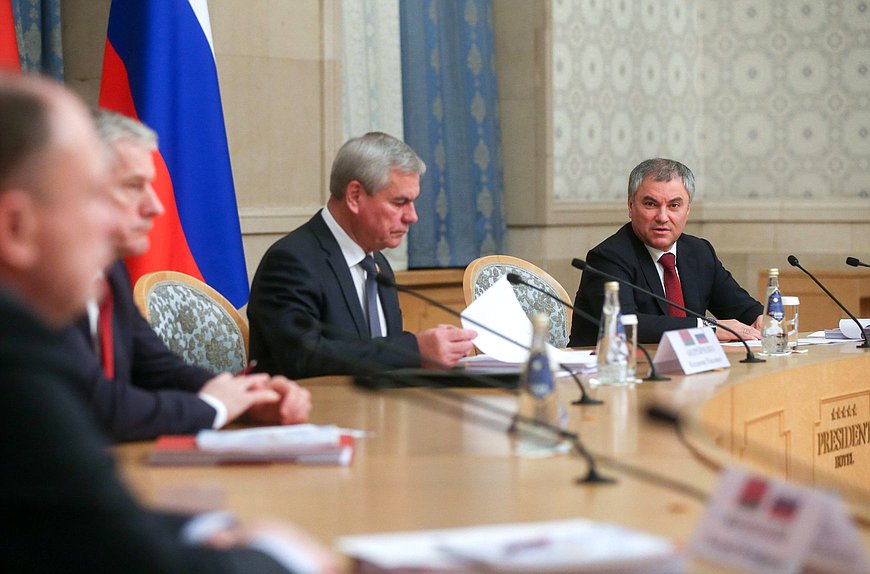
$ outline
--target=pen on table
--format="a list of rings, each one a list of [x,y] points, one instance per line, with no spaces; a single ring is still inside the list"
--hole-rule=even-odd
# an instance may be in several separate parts
[[[235,376],[241,376],[245,375],[250,374],[257,364],[257,360],[253,359],[254,360],[249,361],[245,368],[238,372]]]

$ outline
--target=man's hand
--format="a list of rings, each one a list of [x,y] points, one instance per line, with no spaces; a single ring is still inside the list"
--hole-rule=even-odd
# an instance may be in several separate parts
[[[476,331],[468,329],[463,329],[450,325],[441,325],[434,328],[427,329],[416,334],[419,349],[423,362],[423,366],[429,368],[438,368],[444,365],[452,367],[472,350],[473,346],[472,341],[477,335]],[[432,362],[436,360],[439,364]]]
[[[281,394],[268,386],[270,376],[266,374],[261,374],[234,376],[228,373],[222,373],[206,382],[199,392],[207,394],[220,401],[227,409],[227,423],[231,422],[253,406],[258,405],[276,403],[281,400]]]
[[[732,319],[724,320],[717,320],[717,324],[729,327],[741,335],[744,339],[748,340],[761,339],[760,326],[761,317],[760,316],[752,326],[744,324],[737,320]],[[716,334],[719,341],[725,342],[739,340],[733,334],[723,329],[717,329]],[[758,327],[755,326],[757,323]]]
[[[273,376],[267,383],[267,387],[278,393],[282,397],[279,401],[274,403],[258,404],[251,407],[246,414],[247,418],[256,423],[274,425],[281,425],[294,424],[306,422],[312,405],[310,392],[293,381],[281,376]]]
[[[764,315],[760,314],[756,319],[752,326],[754,328],[760,332],[762,328],[762,324]]]

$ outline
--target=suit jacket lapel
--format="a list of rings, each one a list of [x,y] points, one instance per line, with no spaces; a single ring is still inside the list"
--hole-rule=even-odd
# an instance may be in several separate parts
[[[325,253],[327,266],[330,268],[341,291],[350,315],[359,335],[368,336],[369,332],[368,324],[358,297],[355,291],[353,279],[346,261],[337,242],[321,216],[319,215],[313,219],[312,226],[315,235]]]
[[[682,288],[684,299],[684,305],[688,308],[702,314],[706,312],[701,302],[701,295],[699,291],[699,285],[698,281],[701,276],[701,271],[699,263],[694,252],[685,245],[685,243],[678,239],[677,258],[676,262]]]
[[[639,240],[631,229],[629,223],[629,235],[643,275],[647,284],[647,289],[660,296],[665,297],[664,290],[655,265],[649,252],[643,242]],[[655,301],[663,315],[668,315],[668,304],[656,299]]]

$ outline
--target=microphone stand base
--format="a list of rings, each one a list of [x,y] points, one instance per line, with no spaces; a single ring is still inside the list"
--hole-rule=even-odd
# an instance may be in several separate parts
[[[588,394],[584,394],[579,398],[571,403],[573,405],[600,405],[605,403],[601,400],[591,398]]]
[[[641,380],[646,382],[651,381],[668,381],[672,378],[665,376],[661,375],[657,373],[651,373],[646,377]]]
[[[589,471],[585,477],[579,478],[574,482],[577,484],[616,484],[616,479],[599,474],[593,466]]]
[[[748,355],[747,357],[739,361],[741,363],[765,363],[766,361],[767,360],[761,359],[753,355]]]
[[[863,348],[865,349],[870,348],[870,344],[868,344],[868,341],[866,341],[861,344],[855,347],[860,349]]]

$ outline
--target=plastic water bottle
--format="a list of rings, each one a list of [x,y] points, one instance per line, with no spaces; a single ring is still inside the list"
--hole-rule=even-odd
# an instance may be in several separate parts
[[[627,370],[628,352],[625,334],[620,314],[619,291],[619,282],[606,282],[605,287],[605,296],[600,324],[599,336],[596,348],[597,362],[597,382],[602,385],[623,385],[627,383]]]
[[[526,366],[522,376],[519,392],[517,418],[514,423],[516,438],[514,449],[515,455],[531,457],[542,457],[565,452],[571,449],[569,444],[552,430],[524,421],[535,420],[559,429],[567,429],[568,419],[567,411],[558,399],[555,391],[554,376],[551,368],[547,351],[547,342],[549,327],[549,320],[544,314],[537,314],[532,319],[533,337]]]
[[[781,322],[784,316],[784,311],[779,283],[779,272],[777,268],[770,268],[768,282],[766,292],[764,310],[761,329],[763,353],[767,355],[787,354],[787,333],[783,330]]]

